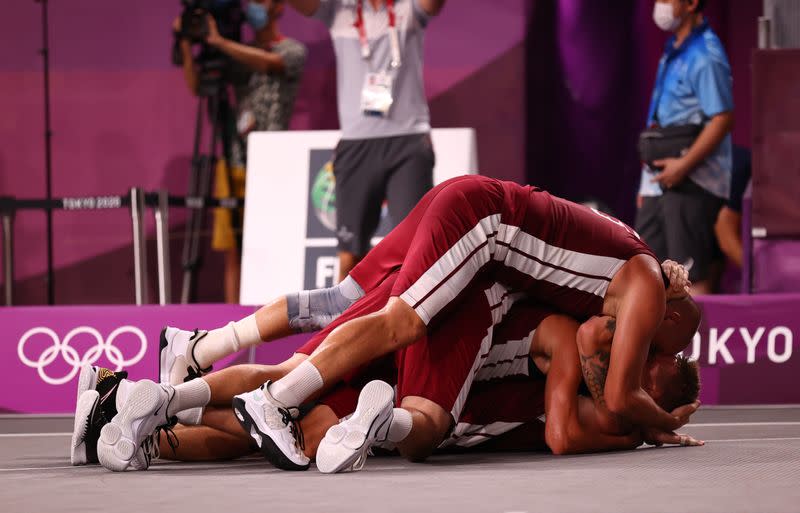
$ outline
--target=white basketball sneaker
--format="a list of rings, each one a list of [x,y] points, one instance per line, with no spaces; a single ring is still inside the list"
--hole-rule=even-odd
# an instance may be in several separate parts
[[[213,368],[202,369],[192,357],[195,344],[207,335],[207,331],[200,330],[188,331],[166,326],[161,332],[160,342],[159,379],[161,383],[176,385],[204,375],[210,372]],[[203,408],[197,407],[177,413],[178,420],[181,424],[190,425],[199,424],[202,418]]]
[[[246,432],[254,439],[265,458],[275,467],[285,470],[306,470],[309,466],[310,460],[302,451],[304,444],[302,431],[297,420],[300,411],[294,407],[290,408],[286,407],[273,398],[268,389],[269,381],[257,389],[247,393],[235,396],[233,400],[233,409],[238,420]]]
[[[113,471],[123,471],[129,469],[146,470],[149,466],[152,458],[159,455],[156,437],[158,430],[169,430],[175,422],[167,416],[167,408],[174,395],[174,389],[169,385],[155,383],[149,380],[142,380],[135,385],[118,414],[102,428],[97,445],[98,461],[106,468]]]
[[[386,440],[393,416],[394,394],[393,387],[383,381],[375,380],[366,384],[360,393],[356,409],[352,416],[329,429],[317,449],[316,460],[317,469],[324,473],[335,473],[347,470],[357,471],[363,468],[371,447]]]

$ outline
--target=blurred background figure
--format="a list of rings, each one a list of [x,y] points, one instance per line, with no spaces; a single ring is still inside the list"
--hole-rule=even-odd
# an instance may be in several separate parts
[[[730,196],[726,203],[720,210],[715,226],[715,231],[719,245],[724,255],[740,269],[743,265],[742,220],[743,198],[751,178],[752,170],[750,150],[739,146],[733,146],[733,163]]]
[[[290,4],[303,14],[324,22],[330,30],[336,58],[338,107],[342,138],[335,151],[334,167],[339,265],[339,280],[343,279],[371,247],[370,241],[378,226],[383,200],[387,200],[392,225],[401,221],[433,184],[434,154],[429,133],[431,128],[423,78],[424,33],[429,20],[441,10],[445,0],[289,0]]]
[[[247,135],[252,131],[288,130],[298,88],[306,60],[306,47],[301,43],[282,34],[278,22],[284,12],[285,0],[251,0],[246,3],[245,19],[253,31],[253,41],[244,44],[221,35],[214,18],[209,16],[204,50],[224,54],[232,62],[225,75],[233,88],[236,105],[231,116],[224,117],[222,141],[230,141],[230,147],[222,151],[231,160],[221,159],[217,162],[214,183],[216,197],[244,197],[245,172]],[[212,245],[215,250],[225,252],[224,283],[224,296],[227,303],[238,303],[239,295],[241,251],[241,214],[227,209],[219,209],[215,212]],[[202,82],[190,40],[182,35],[182,19],[178,16],[172,25],[178,39],[185,81],[194,95],[201,94]]]
[[[730,193],[732,157],[730,132],[733,126],[733,99],[731,70],[723,45],[702,14],[706,0],[658,0],[654,3],[653,20],[662,30],[674,33],[667,42],[659,64],[646,124],[657,129],[697,126],[697,133],[686,150],[677,155],[653,161],[643,166],[635,228],[661,259],[674,259],[689,268],[693,294],[709,293],[713,290],[718,273],[720,254],[714,229],[718,214]]]

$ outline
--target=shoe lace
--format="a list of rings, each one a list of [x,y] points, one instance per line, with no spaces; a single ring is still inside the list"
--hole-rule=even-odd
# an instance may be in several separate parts
[[[146,462],[148,468],[152,460],[160,458],[160,452],[161,434],[164,433],[166,438],[167,443],[174,454],[175,454],[179,445],[179,439],[172,428],[177,424],[177,416],[169,417],[167,423],[157,427],[154,433],[144,439],[141,445]]]
[[[169,407],[175,396],[174,390],[170,386],[167,390],[169,396],[165,410],[165,422],[155,428],[154,432],[149,436],[144,439],[141,445],[146,461],[146,466],[149,467],[152,459],[156,459],[160,458],[160,452],[161,432],[165,434],[167,442],[174,455],[179,445],[179,441],[177,436],[172,428],[179,422],[176,415],[170,417],[166,412],[169,411]]]
[[[290,432],[294,438],[298,446],[301,451],[305,450],[304,434],[301,426],[298,420],[299,414],[300,413],[298,408],[289,408],[279,407],[278,410],[281,415],[284,424],[290,427]]]
[[[359,455],[359,456],[353,463],[350,467],[350,471],[360,471],[364,466],[366,462],[368,456],[373,455],[371,447],[367,450],[362,450]]]

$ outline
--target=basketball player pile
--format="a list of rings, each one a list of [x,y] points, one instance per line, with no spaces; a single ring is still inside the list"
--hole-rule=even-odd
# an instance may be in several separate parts
[[[630,227],[607,215],[554,196],[538,188],[474,175],[449,180],[431,190],[405,219],[365,257],[343,282],[330,288],[282,296],[248,317],[210,331],[167,328],[161,333],[160,382],[127,380],[127,373],[87,366],[81,372],[71,453],[73,465],[100,464],[113,471],[146,470],[154,457],[181,460],[222,460],[260,452],[272,466],[286,470],[308,470],[312,459],[323,473],[361,470],[370,454],[388,450],[418,462],[435,452],[457,450],[548,450],[558,454],[634,449],[644,444],[702,446],[703,442],[677,433],[699,406],[698,365],[678,355],[688,344],[700,323],[700,312],[690,297],[687,270],[672,261],[660,262]],[[275,365],[243,365],[212,372],[213,363],[234,352],[296,333],[317,332],[285,362]]]

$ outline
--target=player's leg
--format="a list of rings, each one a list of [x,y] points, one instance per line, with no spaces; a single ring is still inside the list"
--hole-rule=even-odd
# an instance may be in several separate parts
[[[427,336],[397,352],[398,370],[397,396],[400,408],[386,414],[389,421],[387,437],[396,444],[402,455],[414,461],[422,460],[437,447],[459,415],[474,377],[489,353],[492,337],[492,326],[498,323],[510,305],[504,288],[497,286],[489,287],[476,284],[462,300],[460,314],[448,316]],[[351,444],[353,439],[363,440],[365,422],[354,415],[327,435],[318,457],[322,461],[324,454],[330,463],[324,471],[336,472],[345,468],[355,453],[366,454],[370,443],[380,437],[367,438],[364,444]],[[359,399],[357,411],[379,411],[383,404],[380,387],[370,389],[374,396],[366,396],[366,386]],[[380,420],[381,416],[374,416],[375,423]],[[386,391],[391,396],[391,388]]]
[[[204,410],[202,421],[202,425],[192,426],[176,425],[171,434],[164,433],[159,438],[159,448],[160,458],[165,459],[183,461],[213,461],[233,459],[251,454],[255,449],[255,444],[246,433],[242,431],[230,407],[224,408],[217,408],[211,407]]]
[[[345,373],[374,359],[407,346],[424,335],[432,318],[458,303],[462,294],[491,261],[502,208],[503,196],[493,183],[461,178],[444,184],[434,189],[426,198],[431,197],[420,220],[413,213],[398,228],[406,231],[408,221],[418,221],[408,253],[402,264],[391,292],[392,297],[384,308],[377,312],[352,319],[333,330],[320,347],[305,363],[274,384],[273,396],[278,402],[286,405],[299,404],[322,387],[325,382],[337,383]]]
[[[324,328],[364,294],[362,288],[352,279],[348,278],[338,285],[329,288],[295,293],[280,297],[245,318],[210,331],[186,331],[167,327],[161,335],[160,381],[175,384],[183,382],[189,374],[202,375],[210,370],[212,364],[222,358],[241,350],[297,333],[315,331]]]
[[[300,441],[296,436],[296,422],[299,412],[298,407],[290,407],[286,404],[301,405],[318,394],[323,388],[322,379],[314,367],[309,365],[305,360],[286,376],[294,373],[295,377],[288,380],[281,379],[274,383],[268,382],[253,392],[241,394],[234,398],[233,405],[239,420],[247,431],[254,429],[263,440],[260,448],[267,459],[277,467],[289,470],[305,470],[308,466],[309,460],[303,453]],[[369,315],[381,309],[387,301],[396,277],[396,272],[367,294],[342,315],[313,337],[300,351],[309,353],[315,352],[328,335],[350,320],[365,315]],[[278,403],[273,396],[276,387],[304,397],[296,402]],[[347,373],[343,373],[337,381],[331,381],[328,385],[334,385],[343,379]],[[353,365],[347,370],[356,370],[359,366]]]

